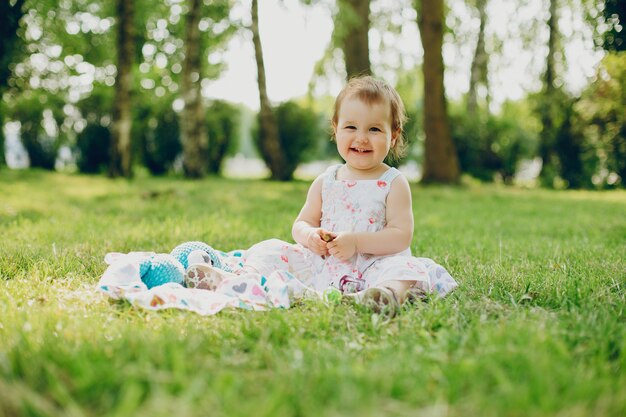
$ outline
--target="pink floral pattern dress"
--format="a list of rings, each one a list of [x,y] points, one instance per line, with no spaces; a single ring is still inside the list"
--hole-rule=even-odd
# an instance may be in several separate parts
[[[298,244],[293,244],[275,239],[254,244],[244,255],[243,264],[253,268],[267,277],[273,272],[279,270],[288,272],[305,285],[319,291],[334,287],[345,293],[359,292],[388,280],[401,280],[416,281],[418,286],[425,291],[444,296],[457,287],[457,283],[443,267],[430,259],[413,257],[409,248],[397,254],[385,256],[376,256],[368,254],[356,254],[349,260],[341,261],[332,256],[326,257],[319,256]],[[322,212],[321,227],[333,232],[375,232],[383,229],[386,224],[386,199],[394,179],[401,175],[397,169],[391,167],[380,178],[373,180],[336,180],[337,172],[342,165],[330,166],[324,174],[322,189]]]

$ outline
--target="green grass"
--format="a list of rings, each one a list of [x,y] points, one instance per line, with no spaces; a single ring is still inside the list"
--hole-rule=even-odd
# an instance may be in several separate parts
[[[110,301],[93,289],[104,268],[103,255],[110,251],[152,250],[165,253],[183,241],[200,240],[224,250],[243,248],[273,236],[290,241],[291,222],[301,207],[309,184],[212,179],[196,182],[173,179],[140,178],[132,181],[4,169],[0,174],[0,416],[379,416],[626,416],[626,192],[574,192],[514,189],[495,186],[413,187],[415,221],[413,253],[433,258],[448,268],[461,285],[451,296],[405,311],[391,322],[382,322],[366,310],[347,304],[331,306],[309,301],[290,309],[261,312],[229,310],[207,318],[183,311],[150,312]]]

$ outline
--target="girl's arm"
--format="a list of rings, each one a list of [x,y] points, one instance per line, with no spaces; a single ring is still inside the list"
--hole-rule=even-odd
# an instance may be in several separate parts
[[[356,253],[363,253],[381,256],[394,254],[402,251],[409,247],[412,239],[414,227],[410,186],[405,177],[401,174],[392,182],[391,189],[387,197],[386,206],[386,226],[381,230],[377,232],[343,233],[339,233],[335,239],[327,245],[330,254],[342,260],[348,259]]]
[[[323,180],[323,176],[318,176],[310,187],[307,196],[305,203],[294,222],[292,229],[292,235],[295,241],[320,256],[328,255],[327,244],[322,238],[322,235],[327,233],[320,226],[322,211],[322,199],[321,195]]]

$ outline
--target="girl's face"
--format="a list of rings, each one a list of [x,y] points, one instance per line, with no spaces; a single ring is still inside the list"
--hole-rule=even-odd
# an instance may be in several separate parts
[[[338,150],[341,156],[349,167],[364,174],[376,172],[381,166],[391,147],[395,145],[398,132],[393,132],[390,105],[384,100],[369,104],[357,97],[345,97],[339,108],[337,124],[333,126]]]

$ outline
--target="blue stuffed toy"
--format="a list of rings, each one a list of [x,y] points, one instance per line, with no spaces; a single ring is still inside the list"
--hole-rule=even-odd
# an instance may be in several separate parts
[[[201,262],[210,264],[216,268],[231,272],[233,271],[222,261],[223,253],[216,250],[205,243],[197,241],[191,241],[180,244],[169,253],[180,262],[186,270],[190,263],[197,263]],[[192,262],[189,262],[190,256],[193,251]]]
[[[157,254],[146,258],[140,263],[140,275],[142,280],[148,289],[167,283],[172,282],[183,285],[184,281],[184,276],[185,270],[179,261],[169,254]]]
[[[190,263],[205,263],[213,265],[216,268],[231,272],[233,271],[222,261],[222,257],[226,255],[221,252],[217,251],[205,243],[197,241],[192,241],[183,243],[174,248],[170,254],[158,254],[147,257],[140,263],[140,275],[143,282],[149,289],[167,283],[172,282],[185,286],[184,280],[185,272]]]

